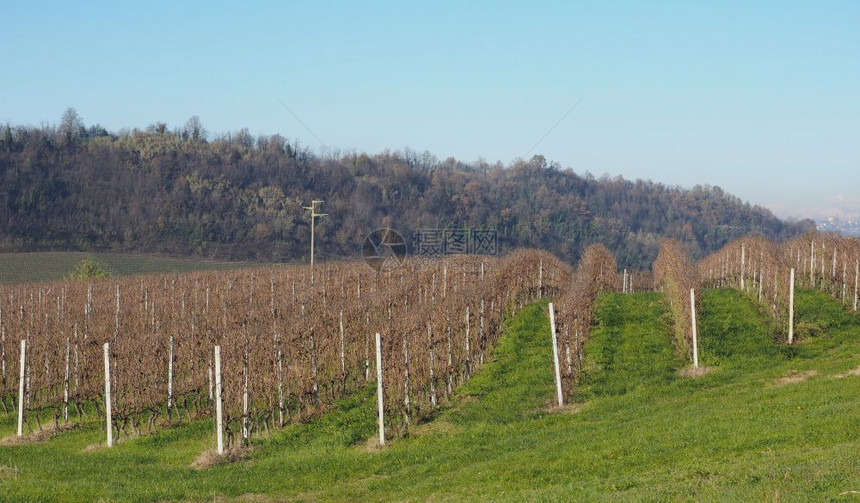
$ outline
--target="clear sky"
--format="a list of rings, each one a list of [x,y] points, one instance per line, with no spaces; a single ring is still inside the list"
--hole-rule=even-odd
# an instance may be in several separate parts
[[[464,160],[508,161],[539,154],[579,173],[648,179],[674,185],[712,184],[785,217],[860,217],[860,1],[756,2],[641,1],[547,2],[367,2],[362,5],[328,2],[5,2],[0,3],[0,122],[32,125],[58,122],[66,107],[75,107],[87,125],[99,123],[111,130],[146,126],[159,120],[177,128],[194,114],[216,135],[246,127],[253,133],[279,133],[319,152],[396,150],[406,148]],[[581,98],[581,103],[553,130],[553,126]],[[314,134],[308,131],[278,100],[288,106]]]

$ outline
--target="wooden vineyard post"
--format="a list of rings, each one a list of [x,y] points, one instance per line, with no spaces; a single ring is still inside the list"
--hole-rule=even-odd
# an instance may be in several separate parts
[[[79,368],[80,358],[78,346],[79,346],[79,339],[78,326],[76,322],[73,327],[74,335],[74,377],[74,390],[76,394],[79,386]]]
[[[696,318],[695,297],[695,290],[691,288],[690,290],[691,306],[692,337],[693,349],[693,362],[695,368],[699,368],[698,353],[697,330]]]
[[[243,356],[243,389],[242,438],[243,446],[247,447],[249,443],[250,430],[249,429],[249,392],[248,388],[249,380],[249,364],[248,343],[246,338]]]
[[[795,274],[795,269],[791,267],[790,273],[789,298],[788,341],[789,345],[793,343],[794,329],[794,306]]]
[[[466,323],[465,332],[465,373],[467,379],[471,377],[471,359],[470,336],[470,314],[469,307],[467,304],[465,314],[465,325]]]
[[[577,353],[576,357],[577,359],[577,367],[580,373],[582,369],[583,353],[583,349],[580,343],[580,338],[579,336],[580,330],[577,325],[575,328],[575,342],[574,342]]]
[[[105,382],[105,400],[106,422],[106,438],[108,447],[112,447],[113,441],[111,399],[110,359],[109,343],[104,343],[104,350]]]
[[[172,420],[173,396],[173,386],[174,364],[174,338],[172,334],[169,338],[169,351],[168,374],[168,392],[167,407],[168,421]]]
[[[341,380],[345,380],[346,375],[345,366],[345,335],[344,330],[343,309],[341,308],[339,316],[339,322],[340,344],[340,360],[341,376]]]
[[[277,366],[278,396],[279,424],[279,427],[283,428],[284,424],[284,415],[285,411],[284,402],[283,375],[283,368],[282,355],[281,342],[279,337],[276,337],[277,358],[276,362]]]
[[[758,301],[761,302],[763,294],[763,272],[761,268],[759,270],[758,292]]]
[[[64,379],[64,390],[63,413],[64,422],[68,423],[69,416],[68,411],[69,403],[70,369],[70,359],[71,345],[70,340],[67,336],[66,341],[65,368]]]
[[[23,421],[24,403],[25,381],[26,348],[26,339],[22,339],[21,342],[20,356],[19,377],[18,413],[17,437],[23,437]]]
[[[453,351],[452,328],[450,321],[450,314],[446,314],[447,361],[447,394],[450,395],[453,389]]]
[[[482,297],[480,305],[480,329],[479,346],[480,350],[479,363],[483,366],[484,361],[486,341],[485,322],[485,302]]]
[[[860,261],[855,261],[855,274],[854,289],[854,293],[853,310],[856,311],[858,310],[858,277],[860,277]]]
[[[382,354],[381,341],[381,335],[377,331],[376,336],[376,359],[377,381],[378,417],[379,439],[380,445],[385,445],[384,415],[383,388]]]
[[[431,320],[429,318],[427,324],[428,331],[429,353],[429,370],[430,382],[431,404],[434,409],[437,405],[437,400],[435,380],[435,349],[434,345]]]
[[[568,376],[573,374],[572,366],[572,362],[570,338],[570,333],[569,326],[565,326],[565,353],[566,369]]]
[[[214,399],[214,389],[213,368],[213,364],[211,359],[209,359],[207,372],[208,382],[208,395],[210,404]]]
[[[831,282],[834,283],[836,282],[837,257],[837,255],[838,251],[835,247],[833,253],[832,265],[831,278]]]
[[[216,345],[214,350],[215,380],[215,395],[216,417],[216,425],[217,453],[220,455],[224,453],[223,430],[223,415],[221,394],[222,394],[221,356],[221,349],[219,345]]]
[[[404,405],[405,409],[404,411],[405,423],[407,427],[410,425],[410,416],[411,412],[410,397],[411,382],[410,381],[410,374],[409,351],[408,338],[406,335],[403,339],[404,363]]]
[[[552,303],[549,303],[549,312],[551,327],[555,376],[557,396],[558,406],[563,407],[563,399],[559,357],[558,352],[557,342],[556,327],[554,307]]]
[[[365,333],[365,367],[364,365],[365,382],[369,382],[370,376],[370,334],[367,330]],[[366,322],[366,331],[369,326],[369,312],[367,311],[365,312]]]
[[[801,274],[802,274],[804,278],[806,275],[806,268],[807,262],[805,258],[801,256],[801,251],[798,247],[797,254],[797,266],[799,269],[802,265],[802,270]]]
[[[811,244],[810,261],[810,288],[815,288],[814,274],[815,264],[815,243],[813,240]]]
[[[543,261],[541,258],[539,268],[538,294],[538,298],[541,299],[543,296]]]

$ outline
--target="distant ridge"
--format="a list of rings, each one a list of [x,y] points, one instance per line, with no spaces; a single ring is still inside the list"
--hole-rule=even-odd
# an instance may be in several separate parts
[[[278,135],[252,137],[247,130],[210,140],[198,120],[181,130],[169,131],[164,123],[115,134],[66,117],[58,128],[0,127],[0,251],[114,251],[156,253],[231,260],[282,261],[307,260],[310,236],[309,221],[302,207],[314,199],[324,199],[322,209],[331,216],[320,219],[316,231],[318,258],[359,256],[363,237],[378,227],[392,227],[401,233],[411,247],[417,229],[496,229],[500,252],[519,247],[543,248],[574,262],[587,244],[602,242],[616,254],[620,267],[647,266],[656,257],[658,240],[665,237],[680,239],[696,257],[720,248],[729,240],[752,232],[783,240],[815,227],[812,222],[786,223],[764,208],[750,205],[716,187],[676,188],[653,182],[581,175],[548,162],[540,155],[508,164],[464,163],[451,158],[441,161],[429,153],[385,151],[374,155],[352,153],[318,156]]]

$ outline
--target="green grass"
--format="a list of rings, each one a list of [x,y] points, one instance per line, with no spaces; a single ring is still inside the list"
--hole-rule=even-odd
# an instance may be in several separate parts
[[[47,252],[36,252],[32,253],[0,253],[0,284],[11,284],[61,280],[69,276],[77,263],[86,258],[92,258],[106,267],[112,276],[120,276],[150,273],[179,272],[246,267],[254,264],[231,262],[221,262],[119,253]]]
[[[758,305],[733,290],[707,290],[702,297],[699,316],[700,352],[704,364],[721,366],[743,363],[753,360],[755,365],[766,365],[768,361],[780,354],[780,349],[772,335],[775,331],[771,320],[760,314]]]
[[[213,445],[211,421],[202,421],[122,443],[110,450],[83,451],[103,438],[97,424],[67,432],[41,444],[0,447],[0,501],[81,501],[240,500],[263,501],[272,500],[407,501],[443,500],[524,501],[689,501],[810,501],[850,499],[849,491],[860,491],[860,404],[857,377],[835,377],[860,365],[860,322],[833,302],[814,292],[799,292],[798,320],[819,326],[817,335],[802,338],[796,348],[773,344],[770,325],[752,302],[732,290],[705,293],[701,312],[702,362],[713,370],[697,379],[680,377],[676,370],[688,364],[677,359],[671,347],[666,311],[658,294],[606,295],[597,302],[597,324],[588,343],[584,365],[589,372],[576,396],[581,403],[560,412],[548,407],[555,396],[545,303],[530,306],[511,321],[491,360],[473,380],[460,388],[452,405],[382,450],[369,446],[375,434],[374,391],[371,386],[310,424],[291,426],[267,440],[256,442],[248,460],[201,470],[189,467],[197,455]],[[778,385],[778,379],[811,370],[819,373],[792,384]],[[13,417],[0,417],[0,437],[13,433]]]
[[[659,294],[650,293],[635,296],[609,295],[600,298],[596,306],[601,323],[586,346],[585,353],[588,357],[583,361],[583,376],[578,400],[584,400],[596,396],[620,395],[636,389],[648,389],[671,381],[682,363],[676,360],[674,348],[666,335],[671,329],[667,318],[669,314]]]

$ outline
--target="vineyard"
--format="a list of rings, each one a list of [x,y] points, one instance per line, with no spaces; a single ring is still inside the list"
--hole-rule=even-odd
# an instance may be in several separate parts
[[[382,333],[383,376],[389,431],[399,432],[429,414],[460,384],[480,369],[499,336],[503,320],[537,298],[558,295],[571,280],[571,271],[549,254],[523,251],[502,259],[468,257],[427,266],[417,261],[391,273],[377,275],[363,263],[329,264],[312,272],[298,266],[261,270],[157,276],[88,283],[74,282],[11,287],[3,291],[0,313],[0,357],[3,371],[0,398],[4,412],[14,411],[20,376],[23,368],[23,426],[28,431],[41,430],[44,417],[52,418],[55,426],[99,412],[104,403],[106,364],[110,375],[112,422],[117,435],[139,435],[160,425],[211,415],[215,393],[214,347],[220,347],[223,411],[228,446],[238,438],[246,446],[251,436],[322,413],[331,403],[365,386],[376,377],[373,334]],[[23,357],[19,360],[17,350],[26,339]],[[614,278],[614,270],[606,269],[605,276]]]
[[[613,254],[600,244],[588,248],[575,272],[548,253],[529,251],[502,257],[465,257],[430,264],[416,260],[394,272],[378,274],[362,263],[326,264],[315,271],[294,267],[152,276],[93,282],[67,282],[6,287],[0,298],[0,402],[5,413],[12,412],[23,388],[23,427],[29,432],[42,429],[46,417],[57,426],[99,413],[104,406],[105,344],[110,377],[112,420],[117,435],[140,435],[161,425],[213,415],[215,395],[214,347],[220,346],[225,426],[228,446],[238,440],[246,446],[251,437],[319,414],[336,401],[376,381],[374,333],[381,333],[385,405],[388,430],[400,435],[429,415],[483,365],[502,331],[503,321],[537,298],[555,297],[564,396],[573,394],[580,374],[595,298],[604,291],[632,292],[635,284],[663,291],[673,315],[676,353],[691,358],[693,290],[734,287],[769,308],[778,338],[786,339],[793,328],[788,320],[792,269],[803,287],[822,290],[857,311],[860,252],[859,240],[823,234],[809,234],[780,245],[755,235],[737,240],[695,265],[678,242],[663,241],[652,273],[618,271]],[[26,339],[21,359],[17,351]]]
[[[345,401],[378,410],[370,393],[381,389],[382,425],[395,444],[412,436],[467,397],[494,402],[488,388],[485,366],[494,364],[511,320],[554,305],[559,402],[575,403],[601,389],[632,390],[630,382],[594,386],[595,379],[611,379],[611,364],[587,365],[591,351],[631,351],[622,360],[642,368],[626,375],[653,384],[676,378],[675,371],[698,362],[699,337],[713,337],[713,292],[734,292],[765,318],[767,345],[779,347],[813,342],[826,324],[798,321],[796,294],[827,296],[847,313],[857,312],[860,275],[860,240],[812,233],[782,244],[754,235],[735,240],[719,251],[694,263],[680,242],[664,241],[652,271],[619,271],[613,254],[603,245],[591,245],[573,269],[543,251],[521,251],[502,257],[465,256],[430,262],[411,259],[395,271],[379,274],[359,262],[331,263],[316,266],[168,274],[112,279],[17,285],[0,288],[0,406],[8,421],[15,421],[21,438],[38,438],[41,432],[96,426],[120,441],[160,437],[164,432],[206,424],[209,449],[214,445],[213,425],[220,405],[227,450],[237,450],[283,437],[281,433],[322,420],[336,421]],[[639,329],[631,324],[628,349],[611,349],[603,324],[621,317],[620,305],[650,313],[647,343],[636,339]],[[554,404],[540,371],[523,380],[533,403]],[[526,360],[550,373],[553,360],[539,348],[550,345],[548,325],[532,336],[539,351]],[[660,379],[644,378],[654,364],[661,369]],[[499,417],[506,417],[505,409],[485,406]],[[513,397],[517,385],[501,377]],[[517,365],[503,356],[496,365]],[[368,430],[351,434],[368,440]],[[653,299],[668,312],[664,317]],[[653,290],[644,297],[630,294]],[[705,308],[705,319],[695,318]]]
[[[658,257],[653,268],[654,288],[664,292],[673,314],[676,347],[679,353],[689,355],[694,332],[695,292],[710,288],[735,288],[765,308],[773,318],[775,342],[792,343],[796,341],[793,308],[795,286],[824,292],[854,312],[858,311],[858,288],[860,284],[860,239],[821,233],[809,233],[779,245],[760,236],[748,236],[728,243],[724,248],[694,264],[678,242],[668,240],[661,243]]]

